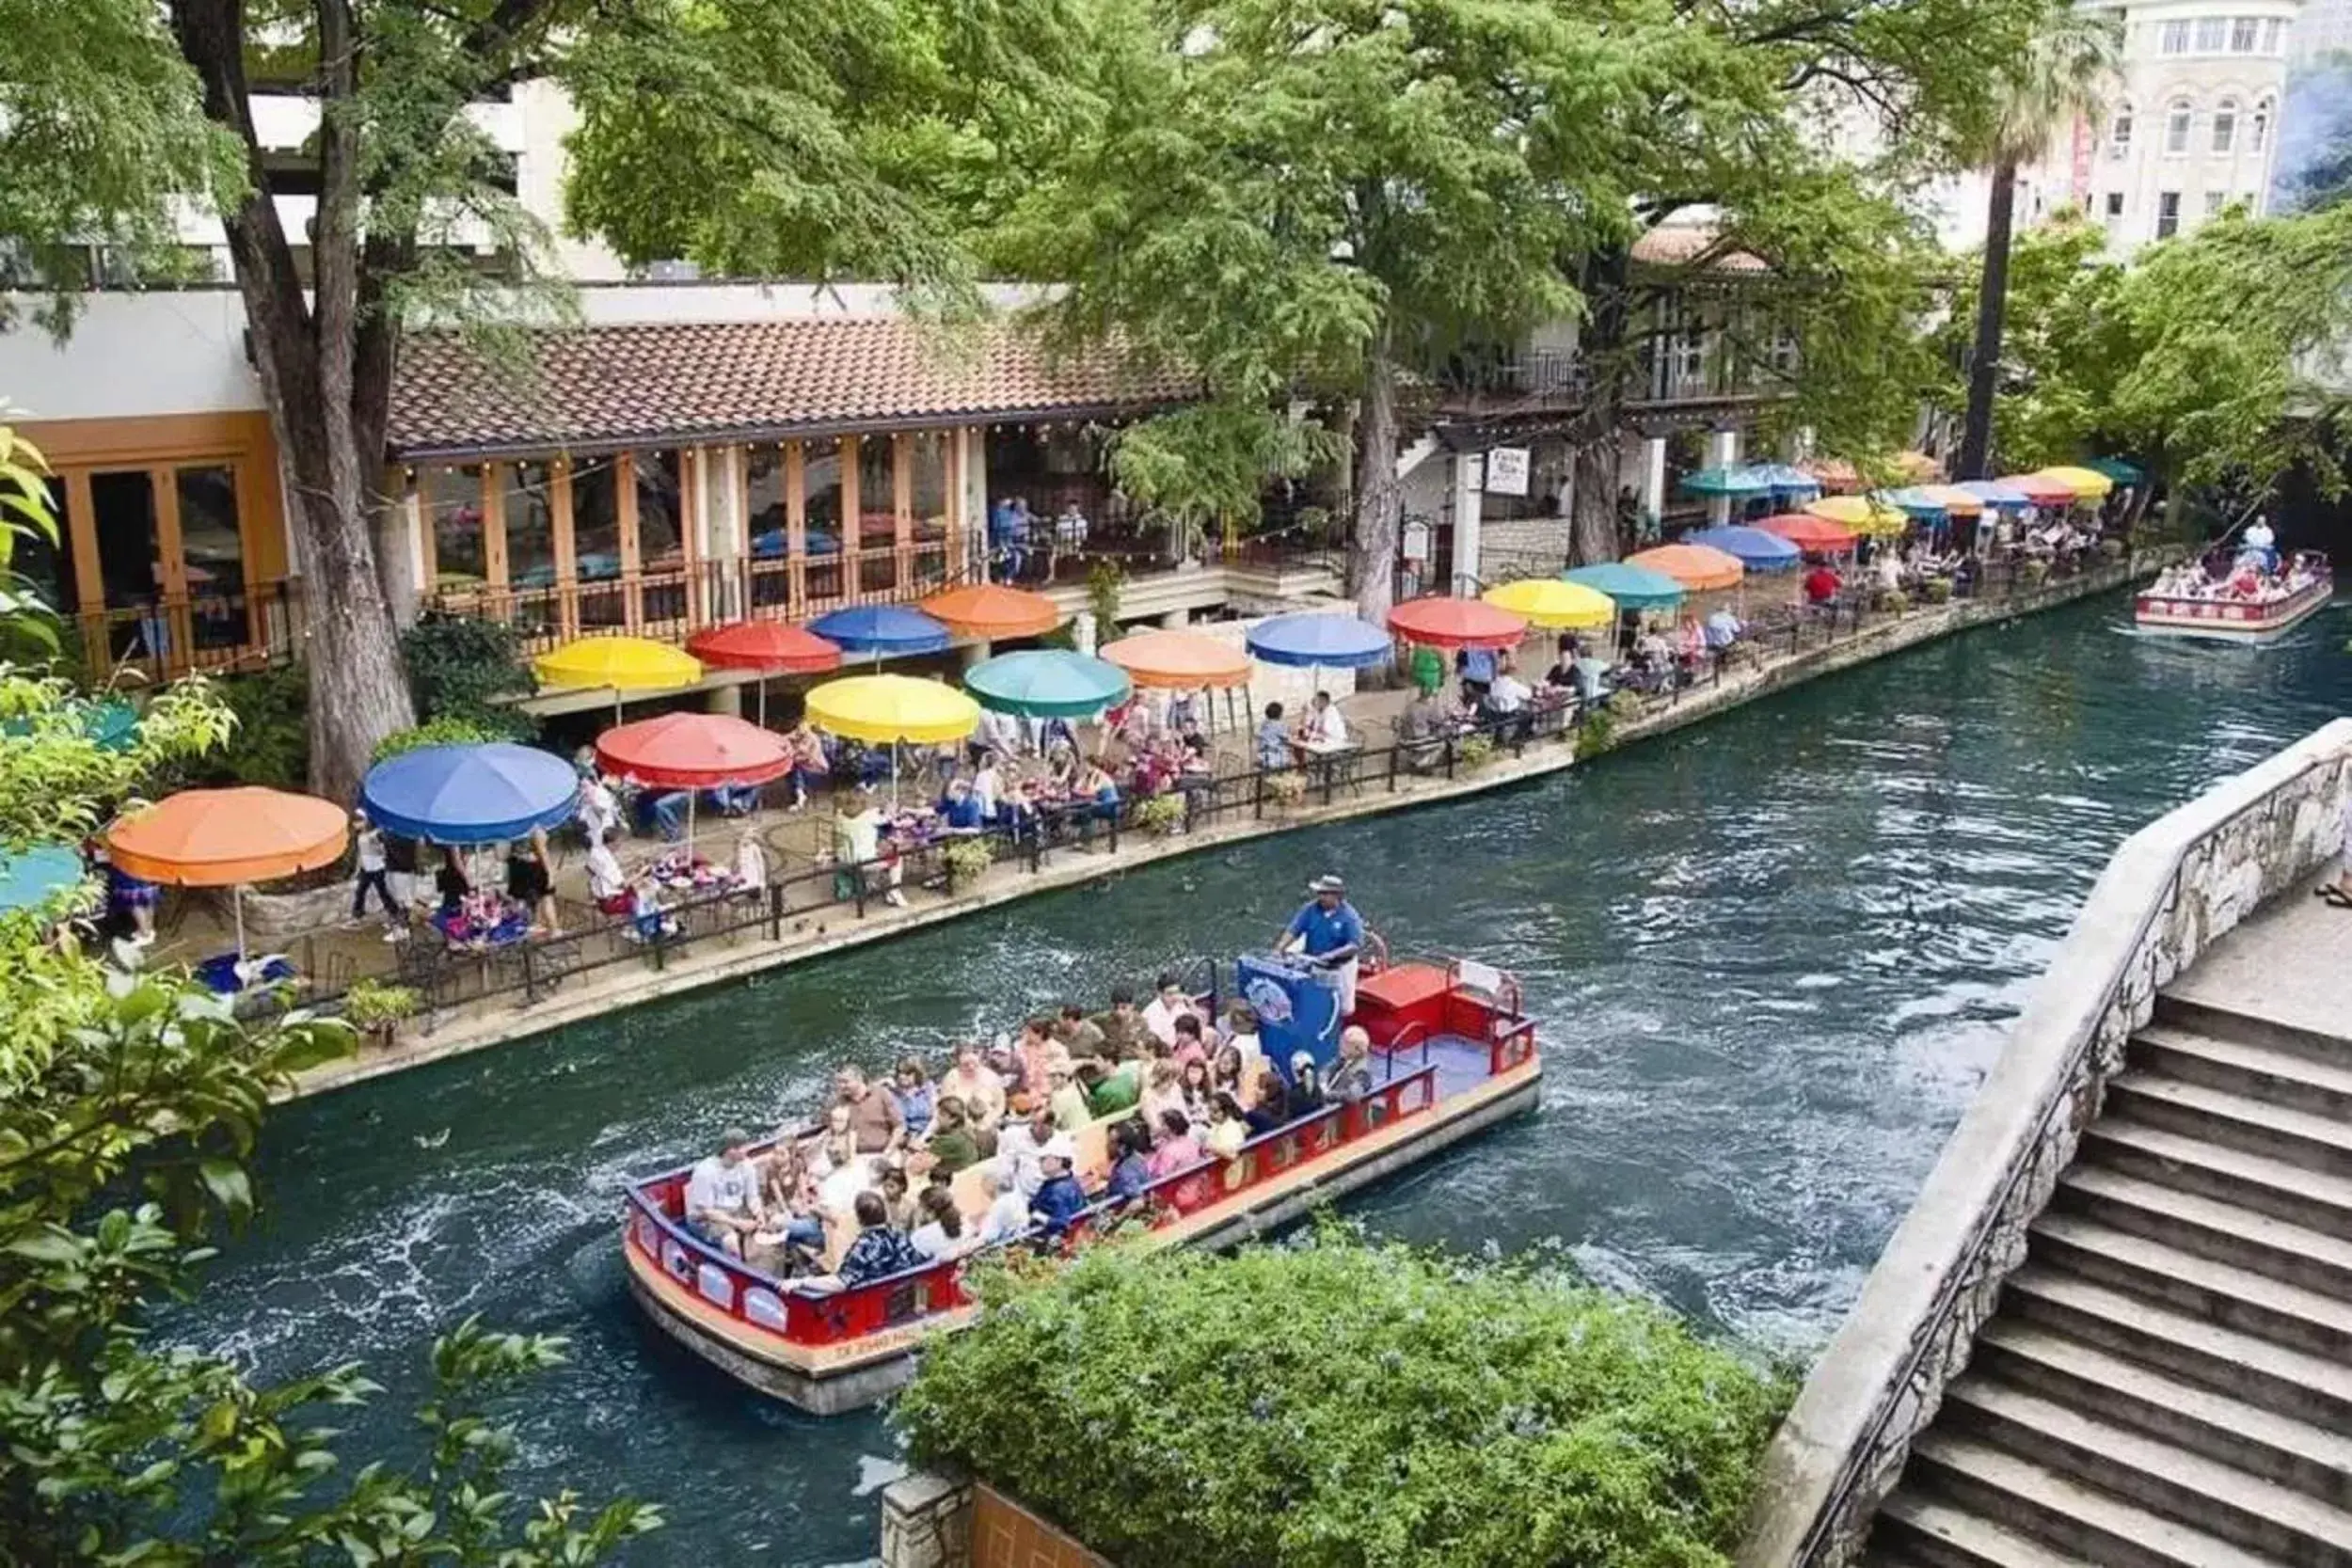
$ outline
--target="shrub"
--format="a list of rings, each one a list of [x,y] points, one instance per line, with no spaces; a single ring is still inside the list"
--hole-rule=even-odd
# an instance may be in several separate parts
[[[1454,748],[1457,767],[1466,771],[1474,770],[1492,760],[1496,752],[1496,742],[1488,736],[1482,734],[1472,734],[1460,739]]]
[[[306,671],[296,664],[220,680],[218,689],[236,717],[236,727],[229,744],[205,760],[204,770],[210,775],[241,784],[299,790],[307,782],[309,754],[308,718],[309,684]]]
[[[379,763],[390,757],[427,746],[505,740],[511,738],[511,731],[466,718],[441,718],[388,735],[374,749],[371,761]]]
[[[1285,805],[1295,805],[1305,800],[1310,783],[1303,772],[1295,769],[1288,769],[1268,774],[1263,779],[1266,793],[1279,803]]]
[[[2049,562],[2045,558],[2035,557],[2025,560],[2020,569],[2020,579],[2027,587],[2039,586],[2046,580],[2049,571]]]
[[[1629,689],[1620,689],[1613,692],[1606,702],[1606,710],[1615,720],[1628,721],[1639,718],[1645,709],[1641,694]]]
[[[413,989],[364,977],[355,981],[345,994],[342,1006],[342,1017],[357,1029],[370,1033],[387,1033],[392,1025],[414,1015],[419,1004],[418,994]]]
[[[1151,831],[1165,836],[1172,834],[1184,825],[1186,815],[1184,799],[1180,794],[1166,793],[1147,798],[1138,802],[1133,815],[1136,828]]]
[[[1087,587],[1089,608],[1095,620],[1098,641],[1106,641],[1117,638],[1124,578],[1120,563],[1116,559],[1104,558],[1095,562],[1089,570]]]
[[[1923,589],[1924,599],[1931,605],[1944,605],[1953,597],[1954,584],[1949,578],[1937,577],[1927,579]]]
[[[1910,599],[1904,592],[1899,589],[1890,589],[1879,595],[1879,607],[1883,611],[1892,614],[1899,614],[1910,609]]]
[[[532,695],[536,688],[511,628],[501,622],[429,610],[401,637],[401,649],[420,721],[454,720],[470,721],[502,738],[527,738],[535,732],[536,722],[512,706],[513,700]]]
[[[2102,559],[2111,562],[2121,559],[2124,552],[2125,546],[2123,539],[2113,537],[2105,537],[2098,542],[2097,548]]]
[[[1597,755],[1613,749],[1616,742],[1614,719],[1604,707],[1588,713],[1579,725],[1574,737],[1575,755],[1580,758]]]
[[[1665,1310],[1532,1266],[1466,1264],[1327,1231],[1311,1245],[1248,1249],[1228,1258],[1098,1247],[1047,1278],[977,1272],[989,1308],[975,1327],[934,1344],[893,1416],[919,1463],[968,1468],[1040,1509],[1114,1561],[1165,1568],[1348,1568],[1430,1563],[1458,1568],[1726,1563],[1751,1492],[1756,1460],[1791,1392],[1789,1381],[1695,1335]]]
[[[994,863],[995,847],[988,837],[961,837],[949,841],[943,852],[943,856],[952,880],[959,883],[967,882],[986,873]]]

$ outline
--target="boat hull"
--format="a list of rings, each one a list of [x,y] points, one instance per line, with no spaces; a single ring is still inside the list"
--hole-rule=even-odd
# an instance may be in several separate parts
[[[2135,604],[2135,626],[2142,633],[2210,641],[2252,643],[2277,639],[2326,607],[2332,597],[2332,578],[2324,578],[2290,597],[2266,605],[2230,600],[2172,598],[2142,594]]]
[[[919,1349],[930,1335],[962,1327],[977,1314],[975,1307],[934,1314],[909,1324],[829,1346],[804,1346],[759,1334],[712,1306],[634,1245],[624,1245],[629,1287],[652,1323],[677,1343],[727,1375],[813,1415],[836,1415],[876,1403],[912,1380]],[[1136,1235],[1134,1245],[1232,1247],[1296,1221],[1313,1208],[1368,1186],[1536,1104],[1540,1094],[1541,1056],[1532,1053],[1521,1063],[1420,1112],[1300,1164],[1224,1201],[1213,1202],[1175,1222]]]

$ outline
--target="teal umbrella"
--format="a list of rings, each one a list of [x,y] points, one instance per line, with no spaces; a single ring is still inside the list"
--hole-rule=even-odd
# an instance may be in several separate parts
[[[966,673],[964,684],[982,707],[1026,717],[1084,718],[1123,701],[1133,687],[1128,673],[1111,662],[1066,650],[1045,649],[1012,652],[986,660]]]
[[[2082,466],[2107,478],[2119,487],[2134,487],[2145,483],[2146,476],[2145,471],[2133,463],[2114,457],[2097,457],[2088,461]]]
[[[1561,574],[1564,579],[1601,592],[1626,610],[1664,609],[1679,604],[1686,593],[1673,577],[1644,567],[1613,562],[1574,568]]]
[[[1704,468],[1685,476],[1680,482],[1680,488],[1691,494],[1731,497],[1752,497],[1769,495],[1774,487],[1769,477],[1752,467],[1733,466]]]
[[[0,849],[0,911],[10,911],[40,907],[56,894],[82,881],[85,873],[81,856],[72,847],[58,845],[39,845],[19,853]]]
[[[83,733],[103,750],[123,751],[135,741],[138,720],[137,710],[128,702],[119,699],[80,705],[79,718]],[[31,720],[16,719],[0,725],[0,734],[21,736],[31,733]]]

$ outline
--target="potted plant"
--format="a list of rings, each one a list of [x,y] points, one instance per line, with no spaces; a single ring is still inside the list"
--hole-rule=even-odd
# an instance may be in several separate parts
[[[1474,771],[1493,759],[1496,749],[1494,739],[1483,734],[1472,734],[1458,740],[1455,752],[1457,767],[1464,771]]]
[[[1615,743],[1615,722],[1611,713],[1604,708],[1590,712],[1579,724],[1574,736],[1574,753],[1580,759],[1599,754],[1613,748]]]
[[[1134,821],[1136,827],[1164,836],[1173,836],[1184,827],[1186,816],[1185,801],[1181,794],[1164,793],[1144,799],[1135,807]]]
[[[2049,561],[2041,557],[2030,557],[2024,562],[2020,569],[2020,581],[2028,588],[2040,587],[2046,579],[2049,572]]]
[[[1309,783],[1305,773],[1296,769],[1286,769],[1266,775],[1263,780],[1263,786],[1268,796],[1279,805],[1286,807],[1295,806],[1304,800],[1308,792]]]
[[[418,993],[410,988],[362,977],[352,984],[342,1003],[342,1017],[370,1042],[388,1046],[398,1023],[415,1014],[419,1003]]]
[[[1924,585],[1923,594],[1926,602],[1931,605],[1941,605],[1948,603],[1953,594],[1953,583],[1949,578],[1939,577],[1928,579]]]
[[[967,883],[985,874],[994,863],[995,847],[989,838],[982,836],[954,839],[946,845],[943,853],[952,885]]]
[[[1909,596],[1901,589],[1888,589],[1879,596],[1879,609],[1883,612],[1899,615],[1910,608]]]
[[[1612,693],[1606,704],[1606,710],[1613,719],[1621,721],[1638,719],[1644,711],[1643,700],[1639,694],[1629,689],[1620,689]]]

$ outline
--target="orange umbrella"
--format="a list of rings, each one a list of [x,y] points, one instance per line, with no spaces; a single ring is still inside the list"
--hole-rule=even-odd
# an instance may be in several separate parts
[[[1124,669],[1136,687],[1182,689],[1247,686],[1252,669],[1246,652],[1212,637],[1182,630],[1156,630],[1122,638],[1098,649],[1099,657]]]
[[[1066,618],[1057,603],[1042,594],[997,584],[973,584],[946,591],[921,601],[920,609],[959,634],[992,639],[1040,635],[1052,630]]]
[[[1979,516],[1984,511],[1985,505],[1981,499],[1967,490],[1950,484],[1931,484],[1920,487],[1919,493],[1922,498],[1940,504],[1953,516]]]
[[[151,881],[178,886],[229,886],[286,877],[331,863],[342,856],[348,841],[349,816],[343,808],[314,798],[257,786],[184,790],[118,820],[105,833],[110,859],[123,873]],[[245,949],[240,896],[232,895],[240,960]]]
[[[1863,488],[1863,479],[1852,463],[1839,458],[1818,458],[1807,460],[1797,465],[1799,468],[1821,482],[1825,490],[1836,493],[1850,493]]]
[[[1699,592],[1733,587],[1741,580],[1744,570],[1738,558],[1706,546],[1670,544],[1645,550],[1626,558],[1626,563],[1668,575],[1691,591]]]
[[[1943,464],[1935,457],[1915,450],[1907,450],[1896,455],[1891,464],[1897,472],[1915,483],[1942,479],[1944,472]]]
[[[1765,518],[1753,526],[1786,540],[1810,554],[1838,553],[1853,548],[1855,536],[1851,531],[1830,519],[1806,514],[1787,514]]]

